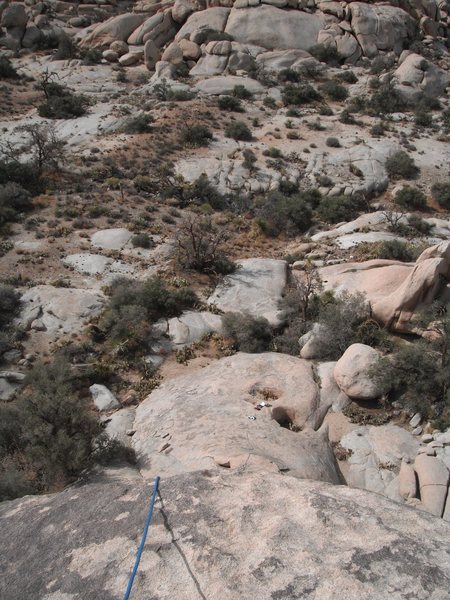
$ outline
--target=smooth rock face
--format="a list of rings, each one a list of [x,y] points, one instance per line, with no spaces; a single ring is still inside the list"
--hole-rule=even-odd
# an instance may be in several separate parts
[[[316,482],[302,481],[283,474],[238,472],[200,472],[162,479],[149,535],[132,592],[133,600],[198,600],[202,598],[227,600],[326,599],[367,600],[448,599],[450,586],[450,524],[367,492]],[[58,494],[20,499],[0,504],[2,539],[0,594],[3,600],[26,598],[53,600],[92,598],[108,600],[120,598],[127,585],[148,509],[149,489],[130,469],[122,475],[118,472],[83,486],[72,487]],[[65,573],[64,577],[55,577],[55,573]]]
[[[194,89],[199,92],[209,95],[214,95],[227,94],[231,93],[236,85],[242,85],[247,90],[253,94],[259,94],[264,90],[263,86],[258,82],[252,79],[235,76],[222,76],[214,77],[200,81],[194,86]]]
[[[345,352],[342,357],[338,360],[334,369],[334,377],[340,389],[352,399],[370,400],[378,398],[382,394],[383,390],[369,377],[369,369],[374,366],[380,357],[380,353],[376,350],[367,345],[359,344],[352,344]]]
[[[97,47],[108,46],[113,42],[117,40],[122,41],[126,41],[132,32],[143,23],[145,19],[145,15],[127,13],[113,17],[104,22],[99,24],[95,29],[80,42],[80,46],[85,47]]]
[[[230,12],[230,8],[218,7],[213,7],[202,11],[196,12],[190,16],[175,37],[176,41],[185,38],[195,42],[196,42],[196,37],[200,31],[206,28],[212,29],[216,31],[223,31]]]
[[[186,311],[180,317],[176,317],[168,320],[166,326],[166,332],[176,347],[182,347],[193,343],[200,340],[209,333],[218,332],[222,330],[222,317],[206,311],[200,313],[192,311]]]
[[[33,323],[39,320],[41,329],[45,331],[49,337],[58,337],[63,334],[78,333],[83,325],[92,317],[100,313],[104,304],[104,296],[100,293],[82,289],[66,288],[57,288],[45,285],[40,285],[32,288],[24,293],[22,297],[22,310],[17,322],[27,329],[34,328]]]
[[[399,473],[399,493],[401,497],[405,500],[409,498],[415,498],[417,494],[417,488],[416,477],[415,472],[413,466],[405,461],[402,460]]]
[[[424,93],[429,96],[441,96],[450,82],[450,77],[449,73],[427,61],[420,55],[411,52],[394,72],[394,81],[398,82],[398,90],[408,99],[412,99],[420,93]]]
[[[106,386],[99,384],[92,384],[89,389],[91,393],[94,403],[97,409],[101,412],[112,410],[121,406],[117,399],[114,395]]]
[[[287,265],[285,261],[272,259],[261,259],[257,258],[238,261],[239,268],[233,273],[225,277],[207,301],[211,305],[215,305],[224,312],[247,312],[255,317],[263,317],[276,326],[279,322],[279,304],[287,282]]]
[[[111,439],[115,439],[127,446],[131,446],[131,436],[128,434],[133,431],[133,425],[136,411],[135,407],[127,407],[116,411],[107,418],[107,423],[105,429],[105,431]]]
[[[79,272],[91,275],[102,274],[113,261],[110,258],[99,255],[87,253],[80,253],[67,256],[62,262],[67,265],[72,267]]]
[[[349,468],[347,482],[349,486],[364,489],[381,494],[386,495],[389,485],[398,473],[403,459],[414,461],[420,443],[407,431],[394,425],[384,425],[380,426],[362,426],[345,435],[341,441],[341,446],[353,452],[348,459]]]
[[[108,250],[120,250],[128,243],[132,236],[132,233],[126,229],[122,228],[114,228],[112,229],[100,230],[93,234],[91,238],[92,244],[97,247]]]
[[[449,480],[449,471],[443,463],[435,457],[424,454],[419,454],[416,458],[414,464],[414,468],[417,474],[419,481],[420,493],[423,506],[427,511],[439,517],[443,515],[447,495]]]
[[[206,468],[219,468],[224,465],[234,469],[246,464],[246,468],[275,471],[286,468],[295,476],[339,483],[334,459],[325,431],[316,432],[309,428],[311,424],[316,425],[316,414],[320,411],[318,387],[314,379],[311,365],[303,360],[277,353],[251,354],[238,353],[234,356],[222,359],[201,370],[163,383],[137,408],[134,429],[133,443],[143,475],[149,478],[160,472],[168,475]],[[253,406],[265,400],[272,405],[257,411]],[[297,433],[288,429],[289,422],[304,430]]]
[[[318,14],[312,14],[299,11],[287,11],[272,6],[262,5],[254,8],[232,9],[226,25],[225,31],[231,35],[236,42],[259,45],[270,50],[277,49],[298,49],[307,50],[317,43],[318,34],[325,24],[324,18]]]

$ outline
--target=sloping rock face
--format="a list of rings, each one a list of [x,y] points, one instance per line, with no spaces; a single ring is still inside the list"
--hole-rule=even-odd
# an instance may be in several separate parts
[[[413,100],[419,95],[424,93],[429,96],[441,96],[450,82],[450,74],[426,60],[420,55],[411,52],[403,61],[393,74],[394,80],[398,83],[397,88],[407,100]]]
[[[367,492],[269,473],[225,473],[198,472],[162,480],[148,539],[133,588],[132,597],[136,600],[194,600],[219,597],[224,600],[329,599],[365,600],[448,599],[450,586],[450,524]],[[122,478],[102,479],[49,496],[29,497],[0,505],[2,540],[0,594],[3,600],[23,598],[46,600],[72,600],[79,599],[114,600],[122,598],[134,561],[149,503],[149,489],[140,481],[127,474]]]
[[[137,409],[134,429],[133,444],[138,456],[140,467],[145,477],[152,477],[160,472],[169,475],[207,468],[219,468],[225,466],[232,469],[242,467],[273,471],[286,470],[295,476],[338,483],[339,479],[326,431],[315,432],[311,427],[317,425],[317,415],[321,413],[319,389],[314,379],[311,365],[306,361],[278,353],[250,354],[238,353],[202,369],[200,377],[197,372],[165,382],[148,397]],[[257,411],[253,406],[267,401],[272,406]],[[290,423],[305,431],[295,432],[287,428]]]
[[[287,11],[272,6],[262,5],[255,8],[232,9],[226,25],[225,31],[232,36],[234,40],[242,43],[259,45],[270,50],[277,49],[298,49],[307,50],[317,43],[318,34],[325,24],[324,15],[313,14],[297,11]]]
[[[255,317],[265,317],[272,325],[279,325],[279,304],[287,282],[287,263],[281,260],[256,258],[238,261],[238,268],[233,274],[226,276],[222,282],[208,299],[208,304],[215,305],[224,312],[247,312]]]
[[[80,42],[80,46],[85,47],[105,47],[116,41],[126,41],[133,31],[134,31],[146,20],[146,15],[132,14],[123,14],[111,18],[97,26],[93,31]]]
[[[348,263],[324,267],[320,269],[320,275],[326,289],[339,293],[345,290],[352,292],[359,291],[365,293],[372,309],[374,317],[386,326],[396,331],[409,331],[411,319],[415,311],[421,307],[429,304],[440,295],[450,274],[450,244],[446,241],[425,250],[419,257],[414,265],[385,260],[372,260],[360,263]]]

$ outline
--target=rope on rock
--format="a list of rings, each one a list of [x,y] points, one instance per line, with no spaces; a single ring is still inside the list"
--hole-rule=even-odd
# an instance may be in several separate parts
[[[128,584],[127,589],[125,593],[124,600],[128,600],[130,596],[134,580],[137,573],[141,557],[145,544],[153,512],[153,510],[159,485],[160,478],[158,475],[155,479],[154,484],[153,491],[148,512],[140,545],[137,554],[135,562]]]

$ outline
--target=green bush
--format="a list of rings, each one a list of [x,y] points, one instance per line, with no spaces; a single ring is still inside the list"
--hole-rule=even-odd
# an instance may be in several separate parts
[[[412,209],[422,210],[426,208],[426,197],[424,193],[417,189],[409,186],[405,186],[395,194],[394,202],[405,208]]]
[[[419,170],[414,161],[406,152],[401,150],[394,153],[386,159],[385,166],[388,174],[391,178],[398,179],[402,178],[405,179],[412,179],[416,177],[419,171]]]
[[[299,83],[302,79],[302,75],[297,71],[293,69],[289,68],[285,68],[280,71],[278,75],[278,80],[281,82]]]
[[[240,351],[250,353],[260,353],[269,350],[272,338],[272,330],[268,320],[262,317],[257,318],[248,314],[240,313],[226,313],[222,318],[224,335],[233,339],[235,348]]]
[[[52,119],[65,119],[76,118],[84,115],[87,111],[88,101],[86,97],[82,95],[73,94],[70,90],[58,84],[52,84],[57,87],[48,87],[49,94],[46,98],[46,101],[38,107],[38,112],[41,117]]]
[[[312,46],[308,51],[313,57],[322,62],[332,65],[338,65],[340,61],[340,57],[338,52],[335,46],[333,45],[315,44],[317,45]]]
[[[235,85],[232,91],[232,95],[237,98],[240,99],[251,99],[253,95],[244,85]]]
[[[206,27],[200,30],[200,32],[196,35],[195,42],[199,45],[206,44],[211,41],[232,41],[233,37],[225,32],[223,32]]]
[[[20,309],[20,294],[14,290],[11,286],[0,283],[0,329],[7,327],[18,314]]]
[[[369,100],[368,106],[376,115],[385,114],[389,114],[404,111],[407,107],[404,99],[394,86],[390,83],[379,85],[379,88],[374,92]]]
[[[0,55],[0,79],[14,79],[19,77],[9,58],[3,55]]]
[[[433,122],[432,115],[429,113],[425,111],[427,110],[419,109],[421,110],[416,110],[415,114],[415,118],[414,121],[417,126],[427,128],[432,126]]]
[[[310,103],[321,99],[321,97],[318,91],[314,87],[309,84],[297,84],[299,85],[290,84],[285,86],[284,90],[282,92],[282,98],[285,105],[301,105]]]
[[[154,245],[152,238],[146,233],[135,234],[131,239],[131,242],[134,248],[135,247],[147,249],[152,248]]]
[[[0,186],[0,229],[2,229],[6,223],[16,221],[20,213],[31,209],[32,207],[31,194],[19,185],[15,183],[7,183]]]
[[[336,74],[336,78],[340,80],[350,84],[354,84],[358,82],[358,79],[354,72],[350,70],[345,70],[347,71],[342,71]]]
[[[304,232],[312,226],[312,208],[308,192],[287,195],[280,191],[273,191],[268,194],[258,212],[257,222],[262,231],[267,235],[272,236],[276,236],[283,232],[289,235],[293,235]]]
[[[349,95],[347,89],[336,81],[334,80],[330,80],[320,85],[320,90],[324,95],[333,100],[338,101],[342,101],[346,99]]]
[[[151,127],[155,119],[150,114],[142,113],[142,114],[129,118],[125,123],[123,127],[123,131],[128,134],[135,134],[146,133],[151,131]]]
[[[224,132],[225,136],[236,140],[237,141],[252,141],[252,134],[246,123],[239,121],[232,121],[226,125]]]
[[[329,147],[339,148],[341,145],[337,137],[328,137],[326,141],[326,145]]]
[[[320,219],[328,223],[337,223],[345,221],[350,221],[358,216],[358,213],[364,208],[365,204],[364,200],[361,198],[353,196],[323,196],[316,210]]]
[[[218,107],[222,110],[233,112],[244,112],[240,99],[233,96],[225,95],[223,96],[219,96],[218,101]]]
[[[212,133],[207,126],[200,124],[197,125],[187,126],[182,129],[180,137],[180,141],[187,146],[196,147],[208,146],[213,138],[213,134]]]
[[[443,208],[450,209],[450,181],[448,182],[438,182],[432,185],[431,192],[433,197]]]
[[[94,48],[88,48],[82,52],[82,61],[84,65],[96,65],[101,63],[102,59],[102,54],[101,50]]]
[[[375,259],[396,260],[404,262],[414,262],[420,253],[420,249],[412,244],[393,239],[395,240],[386,240],[370,243],[363,243],[358,245],[354,252],[358,260],[371,260]]]

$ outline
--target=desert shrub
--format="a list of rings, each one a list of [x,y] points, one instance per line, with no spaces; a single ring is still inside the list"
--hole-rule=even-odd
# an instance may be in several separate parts
[[[244,122],[240,121],[232,121],[226,125],[224,132],[225,136],[236,140],[237,141],[251,141],[252,137],[252,134],[249,128]]]
[[[131,242],[133,246],[134,247],[147,249],[152,248],[154,244],[152,238],[146,233],[140,233],[135,235],[131,238]]]
[[[196,35],[195,42],[200,45],[205,44],[211,41],[232,41],[233,37],[225,32],[223,32],[206,27],[206,28],[200,30],[200,32]]]
[[[343,81],[350,84],[354,84],[358,82],[358,79],[354,72],[350,70],[346,70],[344,71],[340,71],[340,72],[336,74],[336,79]]]
[[[337,65],[340,61],[340,57],[336,47],[332,45],[317,44],[312,46],[308,51],[313,57],[322,62],[332,65]]]
[[[281,150],[275,147],[271,147],[263,151],[263,155],[272,158],[282,158],[283,156]]]
[[[376,137],[380,137],[385,135],[386,129],[385,125],[381,122],[375,124],[371,127],[370,132],[371,135]]]
[[[14,317],[18,314],[20,307],[20,294],[14,290],[14,288],[8,285],[0,283],[0,329],[2,329],[9,325]]]
[[[260,317],[254,317],[249,314],[239,313],[226,313],[222,318],[224,335],[233,339],[235,347],[239,351],[251,353],[259,353],[269,350],[272,338],[272,329],[267,319]]]
[[[130,134],[136,134],[145,133],[151,131],[151,126],[154,121],[153,116],[147,113],[143,113],[133,117],[127,119],[123,127],[123,132]]]
[[[246,99],[250,99],[254,96],[253,95],[244,85],[235,85],[232,91],[232,95],[237,98],[242,100]]]
[[[38,112],[41,117],[52,119],[67,119],[80,117],[86,113],[88,104],[87,98],[85,96],[74,94],[64,87],[60,95],[50,95],[43,104],[38,107]]]
[[[17,160],[0,159],[0,185],[14,183],[24,188],[34,194],[41,192],[43,188],[41,178],[37,168],[31,163],[22,163]]]
[[[219,273],[224,274],[234,272],[235,266],[226,256],[224,252],[224,244],[227,238],[226,233],[215,225],[210,216],[196,216],[187,218],[181,224],[178,231],[176,241],[176,257],[180,265],[184,268],[206,273]]]
[[[169,89],[167,92],[167,100],[179,102],[185,102],[191,100],[195,97],[195,92],[190,90],[182,89]]]
[[[388,344],[385,331],[378,326],[371,318],[370,310],[363,294],[358,293],[352,294],[345,292],[337,297],[319,303],[317,320],[319,327],[315,335],[315,343],[318,358],[334,360],[338,359],[352,343],[362,343],[373,346]]]
[[[323,196],[316,210],[320,219],[328,223],[338,223],[344,221],[349,221],[355,218],[364,207],[365,203],[362,198],[354,196]]]
[[[418,109],[415,113],[414,121],[417,126],[426,128],[431,127],[433,123],[433,119],[431,114],[425,110],[423,109]]]
[[[396,88],[391,83],[387,83],[379,86],[379,87],[372,95],[368,103],[369,108],[376,114],[388,114],[396,112],[400,112],[406,109],[406,102]]]
[[[184,208],[191,205],[200,205],[209,204],[215,210],[223,210],[229,206],[229,198],[221,194],[214,185],[211,184],[206,174],[201,174],[193,183],[182,182],[174,185],[171,191],[171,195],[177,199],[179,207]]]
[[[312,209],[308,193],[298,193],[291,195],[287,195],[280,191],[274,191],[267,194],[258,212],[257,222],[262,231],[267,235],[272,236],[276,236],[283,232],[290,235],[306,231],[312,224]]]
[[[320,90],[324,95],[333,100],[338,101],[342,101],[346,99],[349,95],[347,89],[335,80],[329,80],[324,83],[320,86]]]
[[[285,68],[280,71],[278,75],[278,80],[281,82],[299,83],[302,79],[302,75],[297,71],[293,69],[289,68]]]
[[[371,73],[375,75],[381,74],[384,71],[391,68],[393,66],[394,62],[391,57],[383,56],[376,56],[372,61],[370,69]]]
[[[408,225],[413,235],[428,235],[431,231],[433,229],[432,225],[420,217],[414,214],[413,214],[408,217]]]
[[[244,112],[240,99],[236,97],[227,95],[222,95],[224,96],[219,96],[218,101],[218,107],[222,110],[233,112]]]
[[[270,96],[266,96],[263,101],[263,105],[266,107],[270,109],[276,109],[277,107],[277,103],[274,97]]]
[[[396,179],[400,178],[407,179],[413,179],[418,174],[419,170],[414,161],[405,151],[401,150],[394,153],[386,159],[385,165],[388,175],[392,178]]]
[[[213,138],[213,134],[206,125],[198,124],[197,125],[187,126],[182,129],[180,137],[180,141],[184,144],[188,146],[195,147],[208,146]]]
[[[328,139],[327,137],[326,144],[327,146],[337,148],[341,147],[341,145],[337,137],[330,137]]]
[[[77,46],[72,38],[63,32],[59,37],[56,51],[54,55],[55,60],[67,60],[76,58],[78,54],[78,50]],[[101,52],[97,50],[100,55],[100,60],[96,62],[100,62],[102,57]],[[96,64],[94,63],[85,63],[88,64]]]
[[[433,197],[443,208],[450,209],[450,181],[448,182],[438,182],[432,185],[431,192]]]
[[[377,259],[396,260],[404,262],[414,262],[417,258],[421,250],[416,246],[412,244],[393,239],[370,243],[363,243],[358,245],[354,252],[358,260],[370,260]]]
[[[256,166],[257,158],[253,151],[249,148],[245,148],[243,152],[244,161],[243,162],[243,166],[250,171],[256,170]]]
[[[344,109],[340,114],[339,117],[339,121],[344,124],[353,124],[353,125],[357,124],[357,122],[355,118],[348,109]]]
[[[32,208],[31,195],[29,192],[16,183],[7,183],[4,185],[0,185],[0,229],[3,228],[6,223],[17,220],[19,214]]]
[[[418,189],[408,186],[406,186],[399,190],[394,197],[394,202],[405,208],[421,210],[426,208],[426,198],[425,194]]]
[[[14,79],[19,77],[9,58],[4,55],[0,55],[0,79]]]
[[[332,108],[327,105],[321,105],[319,108],[319,114],[322,116],[330,116],[334,114]]]
[[[320,99],[321,97],[318,91],[314,87],[309,84],[287,84],[282,92],[282,98],[285,105],[303,105]]]
[[[84,65],[96,65],[101,63],[102,59],[102,53],[99,49],[95,48],[88,48],[83,51],[81,55],[82,61]]]
[[[424,417],[433,420],[435,426],[446,428],[450,425],[450,398],[449,394],[450,384],[450,318],[440,310],[440,306],[434,306],[423,318],[421,326],[429,328],[434,334],[426,340],[422,339],[414,343],[403,346],[395,353],[386,357],[382,357],[371,371],[371,375],[389,394],[389,399],[396,400],[409,409],[420,411]]]

